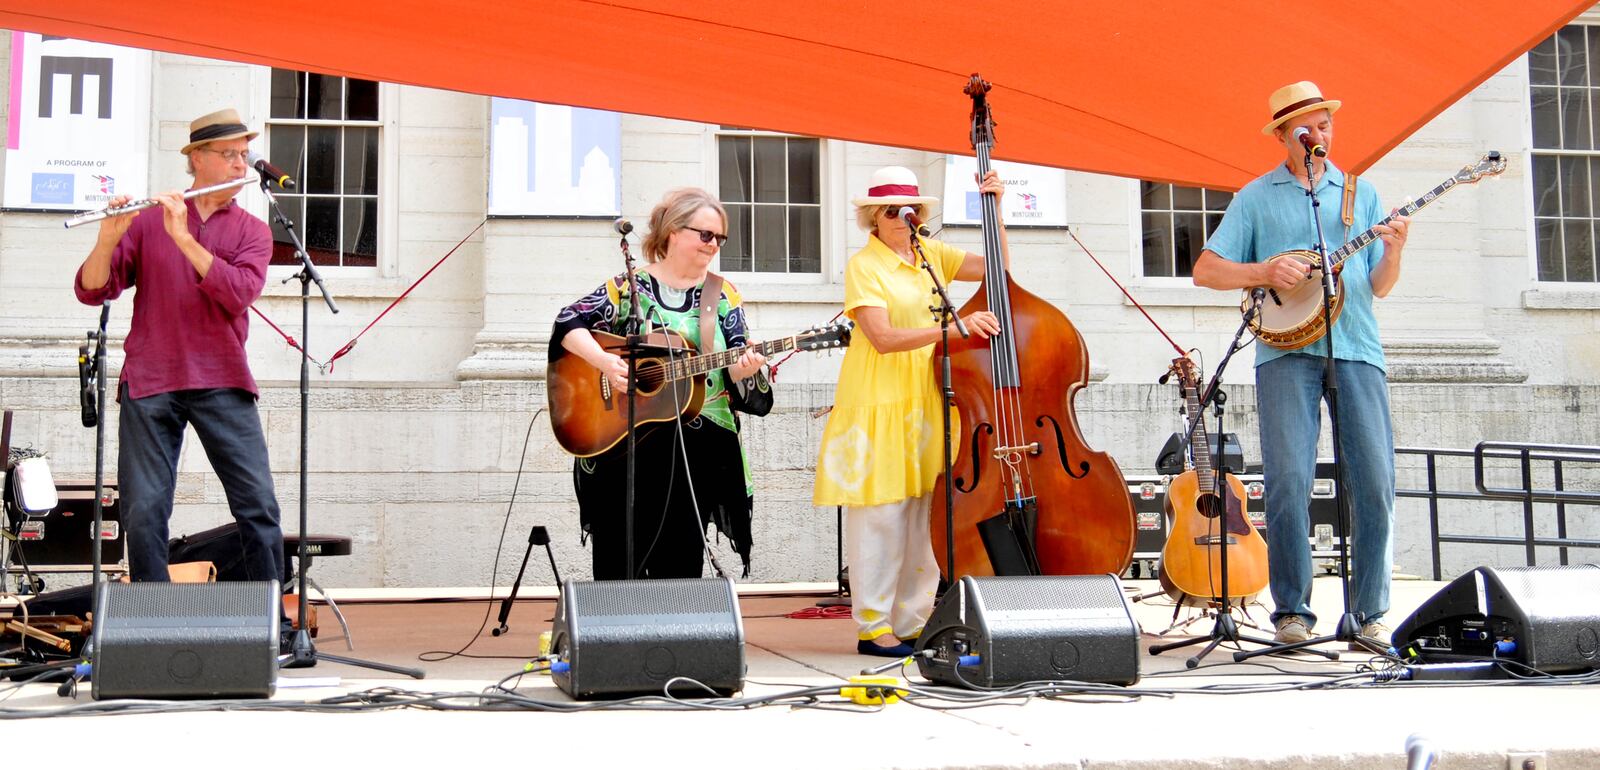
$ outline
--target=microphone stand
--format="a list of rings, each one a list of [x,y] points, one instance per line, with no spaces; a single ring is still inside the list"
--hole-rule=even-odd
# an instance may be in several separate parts
[[[1218,596],[1206,597],[1219,603],[1210,635],[1171,643],[1152,645],[1149,649],[1151,656],[1205,642],[1207,646],[1184,663],[1188,669],[1196,668],[1203,659],[1223,643],[1238,644],[1245,641],[1271,648],[1277,643],[1272,640],[1242,633],[1232,613],[1233,603],[1229,593],[1229,532],[1227,526],[1227,514],[1230,490],[1224,476],[1231,470],[1223,464],[1222,437],[1226,435],[1223,427],[1224,407],[1228,397],[1221,387],[1221,377],[1234,354],[1242,349],[1241,340],[1251,321],[1260,311],[1265,291],[1257,287],[1252,293],[1253,303],[1249,312],[1244,316],[1226,353],[1217,366],[1204,393],[1200,396],[1195,414],[1191,416],[1185,435],[1193,438],[1202,420],[1206,404],[1212,404],[1219,444],[1211,456],[1213,475],[1213,503],[1220,512],[1216,518],[1221,524],[1217,545],[1221,549],[1218,555],[1220,579]],[[1310,651],[1336,661],[1337,654],[1320,650]],[[1241,515],[1246,502],[1239,500]],[[1210,441],[1201,431],[1200,441]]]
[[[95,417],[96,437],[95,476],[92,533],[93,545],[92,549],[91,606],[94,619],[100,617],[99,597],[103,566],[103,508],[105,465],[106,379],[105,368],[107,328],[112,303],[108,300],[102,303],[99,321],[96,331],[90,335],[96,341],[92,362],[97,397]],[[88,658],[92,655],[92,634],[86,643],[83,657]]]
[[[274,221],[282,227],[289,237],[301,262],[301,270],[283,281],[299,280],[301,285],[300,300],[302,323],[300,375],[299,380],[300,413],[299,498],[299,538],[297,558],[298,624],[289,653],[278,656],[279,668],[305,668],[315,666],[320,659],[408,676],[418,679],[425,678],[421,669],[407,668],[319,652],[312,643],[309,632],[307,588],[308,570],[308,481],[307,468],[308,446],[309,351],[309,285],[315,282],[331,312],[338,313],[338,309],[311,260],[291,220],[283,212],[269,189],[270,179],[262,173],[259,186],[266,198]]]
[[[943,421],[943,484],[945,500],[946,570],[946,589],[956,584],[956,570],[954,544],[954,508],[952,471],[953,463],[952,438],[952,412],[955,402],[949,345],[950,339],[949,333],[952,322],[962,338],[970,337],[970,333],[949,298],[945,286],[923,251],[916,229],[913,225],[909,238],[921,266],[934,282],[932,292],[938,299],[938,304],[928,307],[939,319],[941,331],[940,362],[941,410]]]
[[[628,365],[627,399],[628,411],[625,468],[624,529],[626,567],[625,580],[638,578],[638,567],[635,563],[635,545],[636,459],[637,437],[636,418],[637,396],[637,364],[646,347],[644,331],[645,324],[633,259],[626,237],[633,227],[619,224],[620,237],[619,246],[623,255],[629,302],[629,310],[623,329],[625,340],[623,348]]]
[[[1324,355],[1323,388],[1328,405],[1338,503],[1339,571],[1343,602],[1343,611],[1334,634],[1314,637],[1298,642],[1281,644],[1262,650],[1234,653],[1235,661],[1242,661],[1258,655],[1297,650],[1332,641],[1356,644],[1377,655],[1387,654],[1390,646],[1361,634],[1362,626],[1353,611],[1349,567],[1349,516],[1350,496],[1347,491],[1342,453],[1332,312],[1338,298],[1334,272],[1328,268],[1326,243],[1320,219],[1320,202],[1315,192],[1312,151],[1308,148],[1304,156],[1307,184],[1306,196],[1310,199],[1311,213],[1317,239],[1318,267],[1321,271],[1323,302],[1324,340],[1326,344]]]

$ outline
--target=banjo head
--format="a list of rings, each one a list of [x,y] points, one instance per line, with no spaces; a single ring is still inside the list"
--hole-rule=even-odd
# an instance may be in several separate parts
[[[1298,349],[1311,344],[1323,335],[1322,300],[1322,270],[1317,266],[1320,262],[1317,253],[1308,250],[1296,250],[1279,254],[1269,259],[1268,263],[1289,259],[1311,268],[1309,278],[1287,290],[1269,288],[1260,313],[1251,320],[1250,329],[1262,342],[1280,349]],[[1241,299],[1241,313],[1247,313],[1253,301],[1247,289]],[[1338,291],[1333,315],[1336,321],[1343,304],[1343,291]]]

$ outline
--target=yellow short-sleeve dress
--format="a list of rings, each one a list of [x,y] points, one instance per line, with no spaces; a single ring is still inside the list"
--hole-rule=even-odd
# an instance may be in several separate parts
[[[820,446],[813,496],[815,505],[864,507],[892,503],[931,492],[943,467],[942,423],[932,344],[913,350],[880,355],[863,333],[854,334],[843,361],[833,404]],[[939,325],[928,306],[934,301],[932,280],[922,268],[907,263],[873,234],[865,247],[850,258],[845,275],[845,313],[853,319],[859,307],[886,308],[891,325],[900,328],[925,328]],[[964,261],[965,251],[933,239],[920,238],[923,251],[947,285]],[[959,416],[952,412],[953,436],[959,436]]]

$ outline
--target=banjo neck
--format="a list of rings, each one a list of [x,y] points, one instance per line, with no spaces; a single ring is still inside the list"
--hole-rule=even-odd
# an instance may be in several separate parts
[[[1396,212],[1385,217],[1347,242],[1329,255],[1329,264],[1336,269],[1347,259],[1380,239],[1376,227],[1387,225],[1398,216],[1410,216],[1419,211],[1459,184],[1457,178],[1451,176],[1419,198],[1400,206]]]

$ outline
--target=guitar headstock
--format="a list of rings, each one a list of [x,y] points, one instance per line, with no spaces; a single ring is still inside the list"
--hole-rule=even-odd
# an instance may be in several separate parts
[[[838,347],[844,347],[848,345],[853,331],[853,322],[847,319],[842,319],[836,322],[823,326],[815,327],[796,336],[796,347],[801,350],[812,351]]]
[[[1198,368],[1193,360],[1185,355],[1172,360],[1169,369],[1170,374],[1178,378],[1180,388],[1186,391],[1198,391],[1200,383],[1200,377]]]
[[[978,73],[973,73],[963,92],[972,98],[973,104],[971,114],[971,143],[975,150],[981,145],[993,146],[994,141],[994,122],[987,103],[986,96],[991,89],[991,85],[982,79]]]
[[[1490,151],[1473,164],[1464,167],[1453,176],[1457,184],[1470,184],[1478,182],[1485,177],[1497,175],[1503,172],[1507,166],[1507,159],[1497,151]]]

